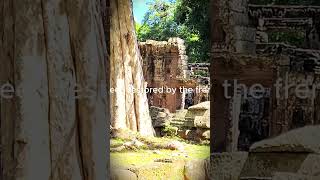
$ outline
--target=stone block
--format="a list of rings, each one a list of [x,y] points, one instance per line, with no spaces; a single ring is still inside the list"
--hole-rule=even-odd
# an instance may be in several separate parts
[[[236,41],[234,44],[236,51],[236,53],[247,54],[255,54],[256,52],[256,46],[255,42],[243,41],[239,40],[240,41]]]
[[[245,25],[243,26],[249,25],[249,18],[247,14],[245,13],[235,11],[231,11],[231,16],[232,18],[230,20],[230,24],[233,25]]]
[[[187,161],[184,170],[184,174],[185,180],[205,180],[206,178],[206,171],[205,160],[190,160],[192,161]]]
[[[311,176],[320,176],[320,155],[318,154],[309,154],[307,158],[305,159],[300,168],[298,172],[300,174]]]
[[[165,108],[161,108],[153,106],[151,106],[149,111],[152,121],[153,127],[163,127],[168,124],[170,123],[171,116],[169,110]]]
[[[210,178],[213,180],[239,180],[240,175],[244,165],[248,157],[248,153],[246,152],[236,152],[232,153],[215,153],[211,155],[210,164]]]
[[[198,128],[208,128],[209,130],[210,126],[210,118],[209,111],[208,111],[202,116],[196,116],[194,119],[194,126]]]
[[[235,26],[234,29],[234,39],[238,40],[247,41],[255,43],[256,31],[256,30],[257,29],[248,27],[242,26]]]
[[[316,126],[308,126],[290,131],[281,135],[277,137],[261,141],[254,144],[250,147],[250,152],[285,152],[308,153],[320,153],[320,145],[319,141],[320,137],[320,126],[318,125]]]
[[[261,179],[266,177],[271,178],[275,171],[276,172],[286,172],[297,173],[302,164],[308,155],[307,153],[270,153],[264,153],[260,152],[262,153],[249,153],[249,157],[244,165],[240,176],[243,177],[258,177]]]
[[[247,8],[248,0],[232,0],[234,1],[229,1],[230,5],[230,9],[231,11],[242,12],[244,13],[247,12]]]
[[[202,133],[202,137],[205,139],[210,140],[210,136],[211,138],[210,134],[210,130],[208,130]]]
[[[120,169],[115,169],[117,170],[113,170],[111,174],[111,180],[137,180],[137,175],[131,171],[130,170]]]

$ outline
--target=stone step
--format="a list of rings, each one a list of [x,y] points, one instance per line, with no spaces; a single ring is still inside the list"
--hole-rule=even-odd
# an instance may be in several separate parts
[[[185,120],[181,119],[177,119],[173,118],[172,117],[171,122],[183,122]]]
[[[193,124],[193,121],[171,121],[170,124],[176,124],[174,123],[181,124]]]
[[[188,129],[192,129],[190,128],[192,127],[184,124],[171,124],[171,126],[178,127],[184,127]]]
[[[176,118],[180,118],[184,119],[185,115],[187,114],[187,110],[177,110],[176,113],[175,112],[173,117]]]
[[[185,124],[183,123],[171,122],[170,125],[175,126],[181,126]]]
[[[193,119],[188,119],[173,117],[170,122],[170,125],[180,127],[192,127],[194,126],[194,122]]]
[[[181,123],[179,122],[183,123],[187,121],[179,120],[172,120],[169,122],[174,122]]]
[[[172,120],[169,122],[176,122],[181,123],[179,122],[185,123],[183,122],[187,122],[189,121],[179,120]]]

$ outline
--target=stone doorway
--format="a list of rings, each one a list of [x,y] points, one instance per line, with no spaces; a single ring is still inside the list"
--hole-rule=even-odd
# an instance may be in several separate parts
[[[271,102],[270,97],[270,89],[265,93],[261,94],[263,97],[259,99],[254,98],[248,94],[247,94],[246,98],[242,93],[240,108],[239,122],[238,126],[239,132],[238,143],[237,147],[239,151],[248,151],[250,146],[255,142],[262,140],[269,137],[269,123],[270,110],[269,112]]]

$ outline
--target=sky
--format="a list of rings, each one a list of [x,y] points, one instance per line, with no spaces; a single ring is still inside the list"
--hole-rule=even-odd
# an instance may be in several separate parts
[[[133,12],[135,21],[141,24],[145,14],[147,12],[148,8],[148,3],[152,2],[153,1],[155,0],[132,0],[133,2]],[[172,1],[174,0],[164,0],[168,2]]]
[[[142,21],[144,16],[148,9],[148,5],[147,4],[148,2],[152,2],[152,0],[133,0],[133,9],[134,17],[135,21],[141,24]]]

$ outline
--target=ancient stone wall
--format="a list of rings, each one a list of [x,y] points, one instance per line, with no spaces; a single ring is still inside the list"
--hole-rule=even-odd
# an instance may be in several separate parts
[[[266,43],[268,38],[268,33],[273,32],[289,32],[295,31],[304,34],[304,42],[299,47],[311,49],[320,49],[319,33],[320,21],[319,23],[320,8],[316,6],[284,6],[286,5],[279,6],[275,6],[255,5],[249,4],[247,7],[251,24],[258,28],[257,29],[256,34],[261,38],[256,42]]]
[[[148,40],[145,42],[141,42],[139,45],[140,50],[143,61],[143,68],[145,79],[148,83],[147,88],[160,88],[162,87],[177,88],[177,92],[175,94],[169,93],[149,93],[148,96],[149,101],[149,105],[153,106],[166,108],[170,110],[170,112],[175,112],[176,110],[184,108],[184,99],[185,95],[179,92],[179,87],[187,86],[194,87],[195,83],[191,81],[186,82],[187,74],[187,59],[184,42],[181,38],[171,38],[167,41],[158,41]]]
[[[212,28],[213,32],[212,39],[212,62],[210,70],[212,87],[211,96],[211,123],[213,127],[211,139],[214,139],[211,150],[215,152],[246,150],[255,142],[270,137],[275,136],[296,128],[308,125],[319,124],[320,114],[317,110],[320,106],[319,88],[315,88],[319,83],[319,64],[320,59],[319,42],[317,29],[319,20],[319,7],[281,6],[266,6],[248,5],[246,0],[238,1],[234,0],[224,1],[213,1]],[[306,33],[306,46],[302,49],[279,42],[275,43],[269,42],[268,31],[273,30],[284,31],[288,29],[298,29]],[[259,93],[261,98],[256,98],[248,93],[248,89],[257,84],[262,85],[264,91]],[[309,92],[304,98],[297,97],[297,86]],[[231,86],[226,89],[223,85],[225,81],[229,81]],[[281,79],[281,84],[276,87]],[[230,96],[226,98],[226,93]]]
[[[188,58],[186,54],[186,50],[183,39],[177,38],[171,38],[167,41],[158,41],[148,40],[145,42],[141,42],[139,46],[143,61],[143,65],[144,75],[149,88],[157,88],[164,87],[177,88],[177,92],[181,90],[178,88],[191,88],[195,91],[187,93],[187,92],[182,93],[178,92],[174,94],[167,93],[161,94],[149,94],[149,104],[152,106],[167,108],[171,112],[175,112],[176,110],[188,108],[188,107],[205,101],[209,101],[209,86],[210,86],[209,69],[210,63],[187,63]],[[199,90],[196,90],[197,86]]]
[[[188,63],[188,78],[193,80],[196,81],[198,89],[202,89],[196,93],[191,94],[190,97],[192,99],[192,103],[191,106],[194,105],[210,100],[209,94],[210,82],[210,73],[209,71],[210,67],[210,63]],[[188,97],[189,96],[185,97],[188,98]],[[185,107],[190,107],[188,106],[187,106]]]
[[[214,141],[211,145],[211,151],[215,152],[232,151],[237,150],[237,145],[239,133],[238,128],[238,119],[240,114],[239,106],[239,100],[232,100],[224,98],[224,90],[222,86],[224,80],[229,78],[233,79],[237,73],[230,67],[237,67],[232,65],[232,60],[237,58],[233,58],[234,54],[255,54],[255,29],[249,27],[249,21],[247,5],[247,0],[217,0],[215,1],[211,1],[212,14],[211,15],[211,28],[212,56],[210,74],[212,86],[211,89],[211,108],[212,110],[210,114],[211,123],[213,126],[211,137]],[[254,78],[258,76],[253,76],[245,70],[239,72],[245,72],[247,77]]]
[[[212,1],[211,28],[212,34],[211,39],[213,52],[227,52],[244,53],[255,54],[255,28],[250,27],[248,13],[247,4],[247,0],[216,0]]]

